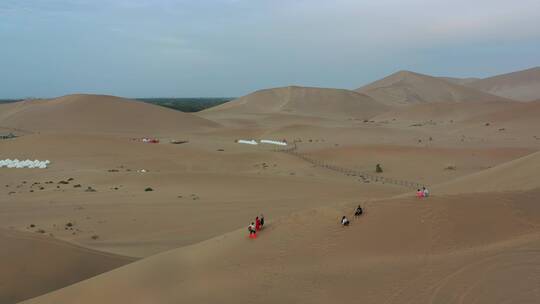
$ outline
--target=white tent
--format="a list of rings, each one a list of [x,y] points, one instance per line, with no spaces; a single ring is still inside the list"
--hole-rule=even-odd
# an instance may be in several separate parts
[[[238,140],[238,143],[241,144],[257,145],[258,145],[257,141],[253,140]]]
[[[283,146],[287,146],[287,143],[286,142],[270,140],[269,140],[264,139],[259,142],[263,143],[277,145]]]
[[[0,160],[0,168],[37,168],[44,169],[48,167],[48,166],[51,162],[48,160],[43,161],[37,160],[32,161],[32,160],[27,159],[22,161],[17,159],[3,159],[5,160]]]

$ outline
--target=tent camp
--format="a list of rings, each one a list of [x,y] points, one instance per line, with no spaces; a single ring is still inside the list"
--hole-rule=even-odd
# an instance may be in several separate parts
[[[22,161],[17,159],[3,159],[5,160],[0,160],[0,168],[27,168],[46,169],[50,163],[49,159],[44,161],[36,160],[31,160],[27,159]]]

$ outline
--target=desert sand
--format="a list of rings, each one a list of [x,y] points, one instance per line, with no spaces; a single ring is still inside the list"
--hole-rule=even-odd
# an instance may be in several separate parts
[[[74,95],[48,100],[27,101],[0,106],[0,131],[20,134],[16,139],[0,140],[0,158],[50,159],[49,169],[0,169],[0,242],[4,274],[0,297],[2,303],[301,303],[534,303],[540,301],[540,204],[540,126],[538,102],[522,102],[469,87],[478,80],[435,77],[401,71],[356,91],[295,87],[262,90],[200,113],[189,114],[110,96]],[[288,148],[262,144],[254,146],[238,144],[236,139],[262,139],[287,140]],[[268,222],[255,240],[248,237],[247,225],[262,213]],[[418,199],[414,192],[422,185],[431,189],[431,197]],[[361,203],[366,213],[355,218],[352,211]],[[141,137],[160,138],[160,144],[142,143]],[[352,221],[349,227],[339,225],[344,214]],[[169,144],[170,139],[187,140],[185,144]],[[384,172],[374,172],[378,163]]]
[[[495,76],[468,82],[464,84],[476,89],[496,95],[520,101],[530,101],[537,100],[540,96],[540,67],[537,67],[529,69]]]

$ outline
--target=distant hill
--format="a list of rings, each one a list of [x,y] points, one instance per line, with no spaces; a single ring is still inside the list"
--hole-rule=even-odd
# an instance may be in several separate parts
[[[44,131],[125,134],[145,134],[149,136],[161,134],[171,134],[181,132],[191,131],[219,126],[215,123],[193,115],[145,103],[112,96],[96,95],[69,95],[63,97],[47,100],[32,100],[0,105],[0,126],[32,131],[37,132]]]
[[[466,84],[469,87],[503,97],[521,101],[531,101],[540,99],[540,67],[537,67],[529,69],[495,76],[470,82]]]
[[[22,101],[22,99],[0,99],[0,104],[3,104],[17,102]]]
[[[386,106],[363,94],[348,90],[292,86],[285,87],[261,90],[235,100],[204,111],[208,113],[254,114],[291,114],[303,116],[308,116],[332,118],[368,118],[388,110]]]
[[[442,102],[477,102],[500,101],[505,100],[503,98],[479,91],[475,89],[460,85],[448,80],[408,71],[400,71],[356,90],[357,92],[365,94],[382,103],[394,106],[400,106],[419,103]]]

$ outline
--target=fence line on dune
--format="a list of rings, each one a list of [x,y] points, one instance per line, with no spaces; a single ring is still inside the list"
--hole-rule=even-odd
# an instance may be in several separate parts
[[[365,182],[380,182],[384,184],[390,184],[398,186],[406,187],[412,189],[417,189],[421,188],[426,185],[416,182],[403,180],[391,178],[346,168],[326,163],[323,161],[312,158],[303,153],[298,152],[298,148],[295,142],[294,144],[286,148],[280,149],[276,149],[275,151],[284,153],[292,155],[305,161],[315,166],[336,172],[344,174],[348,176],[359,177]]]

